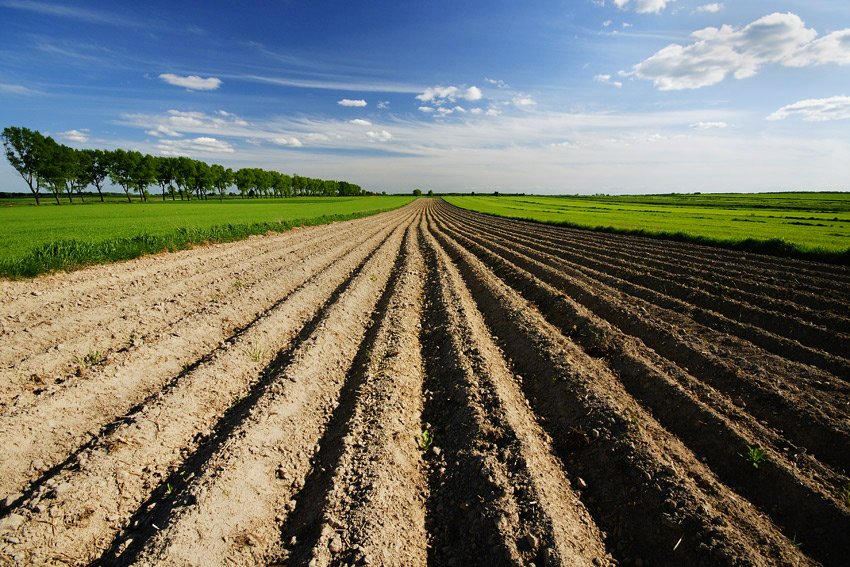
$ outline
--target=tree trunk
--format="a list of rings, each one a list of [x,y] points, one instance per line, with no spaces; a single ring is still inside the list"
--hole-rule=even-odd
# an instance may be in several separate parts
[[[125,193],[128,199],[128,202],[132,203],[132,200],[130,195],[129,188],[125,188]]]

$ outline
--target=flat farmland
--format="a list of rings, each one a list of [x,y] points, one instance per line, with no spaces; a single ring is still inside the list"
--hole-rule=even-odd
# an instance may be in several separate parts
[[[373,216],[19,281],[0,281],[0,499],[0,565],[701,565],[845,565],[850,547],[850,268],[648,238],[550,226],[476,213],[436,199],[419,199],[401,208]]]
[[[718,194],[694,194],[607,196],[472,196],[446,197],[447,201],[457,206],[499,216],[532,220],[545,223],[611,232],[664,237],[687,241],[783,255],[794,254],[811,259],[825,259],[836,258],[846,264],[850,263],[850,193],[809,193]]]

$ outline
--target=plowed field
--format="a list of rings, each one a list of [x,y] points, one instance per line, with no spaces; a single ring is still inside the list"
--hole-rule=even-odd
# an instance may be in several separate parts
[[[0,282],[0,539],[0,565],[818,565],[847,565],[850,553],[850,269],[645,239],[556,228],[467,212],[436,200],[420,199],[402,209],[358,220],[43,277],[29,282]]]

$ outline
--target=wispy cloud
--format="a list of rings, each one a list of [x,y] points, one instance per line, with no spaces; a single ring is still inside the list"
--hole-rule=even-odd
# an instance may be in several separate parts
[[[483,96],[482,92],[478,87],[474,86],[464,89],[454,86],[443,87],[441,86],[427,88],[422,94],[417,95],[415,98],[423,102],[430,102],[438,105],[447,102],[454,102],[459,98],[469,101],[474,101],[481,100]]]
[[[727,123],[723,121],[710,121],[708,122],[702,121],[693,123],[688,126],[693,129],[707,130],[710,129],[723,129],[728,127]]]
[[[214,77],[204,78],[196,75],[182,76],[169,73],[159,74],[159,78],[169,84],[176,86],[183,87],[190,90],[217,90],[223,82],[219,79]]]
[[[783,120],[795,115],[799,116],[805,121],[815,121],[820,122],[834,120],[846,119],[850,118],[850,97],[846,96],[837,96],[828,98],[803,100],[793,104],[785,106],[769,115],[767,119],[772,121]]]
[[[632,9],[639,13],[660,13],[667,5],[676,0],[634,0],[633,2],[630,0],[613,0],[613,2],[619,9]]]
[[[377,132],[373,131],[370,131],[365,134],[370,138],[375,141],[382,142],[387,142],[391,140],[393,136],[385,130],[382,130]]]
[[[348,121],[352,124],[364,126],[371,126],[372,122],[362,119],[355,119]]]
[[[0,83],[0,93],[3,93],[13,95],[26,96],[39,95],[43,94],[41,92],[22,85]]]
[[[208,156],[209,155],[234,153],[234,149],[230,143],[211,137],[198,137],[193,139],[173,140],[162,140],[156,146],[160,154],[167,155]]]
[[[607,74],[598,74],[594,77],[594,81],[605,84],[610,84],[614,86],[619,88],[623,86],[623,83],[618,81],[612,81],[611,75]]]
[[[143,23],[129,19],[104,10],[97,10],[71,5],[64,5],[24,0],[0,0],[0,6],[7,8],[26,10],[50,16],[67,18],[92,23],[117,26],[144,27]]]

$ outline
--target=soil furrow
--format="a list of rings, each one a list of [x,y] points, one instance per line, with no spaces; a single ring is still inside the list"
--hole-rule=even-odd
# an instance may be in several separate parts
[[[326,268],[329,262],[357,262],[368,253],[368,243],[351,247],[353,258],[333,259],[343,251],[337,249],[305,260],[276,280],[263,283],[264,293],[243,297],[212,317],[186,319],[161,340],[151,345],[143,345],[132,353],[125,353],[98,372],[53,395],[40,397],[32,407],[19,409],[0,418],[0,440],[7,448],[7,454],[0,467],[0,494],[18,492],[27,481],[37,478],[41,471],[50,468],[76,447],[83,443],[102,426],[159,390],[170,377],[180,375],[183,368],[209,353],[223,339],[242,326],[251,324],[259,315],[253,309],[257,304],[273,306],[311,278],[312,274]],[[371,239],[377,242],[390,230],[386,228]]]
[[[781,321],[774,320],[766,313],[757,309],[740,305],[734,306],[732,301],[709,298],[705,301],[698,301],[699,293],[690,293],[682,300],[668,294],[664,282],[654,287],[648,287],[633,283],[623,278],[622,270],[615,267],[600,265],[588,258],[577,257],[570,251],[529,243],[522,248],[546,255],[560,270],[569,272],[580,278],[588,278],[602,282],[615,289],[676,311],[688,313],[700,322],[723,332],[733,331],[742,337],[764,348],[785,356],[793,353],[797,359],[806,364],[815,364],[831,370],[838,366],[850,375],[850,361],[844,358],[850,350],[850,337],[836,332],[780,317]],[[677,284],[670,282],[671,288]]]
[[[287,550],[275,563],[294,565],[398,564],[425,566],[427,557],[424,497],[425,480],[416,437],[420,431],[422,369],[419,347],[419,334],[424,267],[416,245],[415,225],[410,225],[404,245],[403,264],[399,266],[376,310],[384,316],[366,332],[357,357],[330,425],[321,442],[315,465],[303,488],[294,498],[299,504],[280,530]]]
[[[593,323],[586,315],[583,322],[580,311],[557,301],[553,290],[543,289],[529,277],[505,277],[505,271],[519,271],[508,264],[499,266],[499,274],[524,296],[534,302],[548,320],[566,332],[570,332],[582,346],[592,351],[598,351],[599,345],[595,337],[601,334],[608,337],[603,360],[618,376],[628,392],[653,414],[658,422],[681,439],[728,485],[736,487],[736,491],[764,510],[780,525],[787,526],[788,533],[814,532],[810,537],[813,550],[829,549],[833,559],[850,553],[850,548],[845,548],[850,517],[832,493],[835,489],[826,482],[832,479],[832,485],[840,486],[849,479],[819,468],[800,471],[782,451],[784,443],[741,412],[727,416],[702,401],[720,397],[710,391],[696,392],[694,381],[679,371],[679,379],[674,381],[675,369],[658,370],[648,359],[649,353],[639,354],[640,346],[632,345],[628,351],[618,330]],[[740,452],[746,453],[748,445],[760,446],[771,457],[755,470],[743,460]],[[812,482],[811,477],[824,478],[826,486]],[[829,558],[814,553],[815,557],[826,562]],[[567,307],[568,311],[559,317],[560,308]],[[775,497],[778,492],[784,495],[778,503]]]
[[[284,246],[285,242],[269,242],[264,250],[252,245],[248,250],[241,250],[239,243],[231,244],[238,261],[223,265],[207,262],[203,271],[185,269],[191,274],[178,282],[160,281],[159,271],[152,275],[141,274],[130,282],[138,292],[119,292],[121,296],[92,299],[69,314],[67,309],[45,314],[48,321],[40,326],[32,320],[32,313],[17,314],[27,322],[28,332],[15,335],[12,329],[6,337],[9,349],[3,353],[16,361],[9,370],[0,371],[0,381],[3,385],[1,408],[13,402],[19,405],[30,400],[24,393],[38,394],[56,389],[55,383],[66,384],[85,376],[90,366],[104,363],[117,350],[132,350],[135,344],[149,340],[185,318],[211,312],[232,301],[234,294],[251,296],[260,282],[278,277],[287,267],[329,247],[335,242],[343,242],[358,230],[378,230],[384,219],[372,219],[371,224],[363,223],[340,234],[329,226],[302,231],[302,238]],[[172,261],[165,273],[178,273]]]
[[[834,407],[831,415],[823,415],[829,408],[819,398],[813,397],[803,406],[799,397],[792,401],[774,388],[774,383],[767,384],[749,373],[731,370],[720,361],[712,360],[707,349],[686,345],[677,333],[672,333],[635,314],[634,307],[622,304],[611,295],[604,296],[590,288],[576,293],[576,285],[565,280],[561,273],[538,261],[533,260],[496,243],[492,239],[485,241],[469,233],[467,237],[451,231],[453,238],[466,243],[467,248],[486,259],[504,277],[502,270],[521,269],[528,270],[557,289],[567,289],[579,300],[613,325],[634,336],[640,337],[644,343],[705,382],[742,401],[738,405],[745,405],[751,413],[781,429],[796,443],[823,457],[825,461],[843,469],[850,465],[850,453],[842,449],[850,446],[846,428],[842,422],[846,413],[842,407]],[[596,351],[598,356],[604,356],[610,348],[611,339],[606,328],[574,329],[579,320],[566,320],[563,330],[573,336],[585,334],[584,341],[593,345],[591,352]],[[773,377],[787,375],[787,383],[798,381],[802,373],[788,374],[787,364],[776,363],[771,366]],[[534,282],[520,279],[521,292],[528,293]],[[701,358],[696,360],[687,354],[697,352]],[[520,268],[515,268],[511,262],[515,262]],[[692,336],[690,342],[697,342]],[[520,248],[514,243],[513,249]]]
[[[364,266],[350,286],[328,310],[326,320],[296,352],[292,362],[282,371],[264,396],[253,404],[249,417],[231,434],[229,439],[207,463],[204,472],[188,487],[193,503],[175,510],[166,526],[155,532],[133,563],[139,565],[159,564],[164,561],[182,564],[256,564],[282,552],[277,516],[283,520],[298,504],[292,497],[303,486],[319,448],[318,444],[334,411],[357,349],[369,324],[371,313],[383,292],[401,244],[404,230],[398,225],[389,238]]]
[[[600,532],[572,488],[560,461],[554,456],[549,439],[537,423],[507,365],[490,337],[470,295],[439,245],[428,235],[426,239],[430,277],[438,284],[432,286],[426,310],[428,324],[423,341],[426,370],[426,401],[423,416],[440,452],[431,458],[431,497],[429,501],[429,525],[432,561],[438,564],[491,565],[527,564],[536,561],[549,565],[609,565]]]
[[[850,318],[838,315],[831,311],[816,311],[801,304],[727,287],[694,274],[692,270],[685,274],[678,270],[670,271],[675,265],[665,262],[651,261],[643,251],[638,255],[633,251],[609,250],[596,246],[578,244],[573,240],[537,239],[526,231],[522,235],[526,242],[536,244],[548,252],[557,247],[560,257],[623,279],[640,286],[660,290],[666,295],[736,318],[746,317],[748,322],[767,328],[780,328],[795,336],[810,334],[831,337],[833,332],[850,332]],[[478,232],[494,234],[503,238],[513,239],[519,236],[514,232],[485,225],[470,218],[462,219],[452,214],[452,219],[475,227]]]
[[[587,487],[582,498],[598,525],[617,539],[609,544],[618,559],[650,558],[654,563],[712,565],[719,561],[767,564],[779,561],[810,563],[777,528],[754,511],[751,505],[714,480],[713,475],[686,447],[664,430],[624,389],[617,378],[567,340],[522,299],[498,281],[463,248],[435,232],[459,268],[489,327],[523,378],[522,383],[531,404],[543,422],[568,466],[573,466]],[[722,520],[717,517],[718,510],[723,510]]]
[[[509,226],[523,233],[545,235],[554,239],[587,244],[588,246],[627,251],[632,257],[641,257],[647,254],[655,254],[672,260],[686,268],[718,277],[726,276],[729,282],[753,280],[777,288],[830,297],[847,305],[846,295],[835,288],[846,289],[850,284],[850,275],[845,267],[721,249],[660,239],[606,234],[602,232],[547,226],[539,223],[494,217],[464,210],[464,214],[501,226]],[[463,210],[441,202],[440,206],[459,211]]]
[[[224,344],[205,362],[126,419],[126,423],[100,439],[94,446],[78,455],[75,464],[51,479],[41,492],[32,496],[24,506],[31,512],[23,528],[27,536],[22,545],[13,547],[13,553],[29,553],[35,562],[44,562],[37,554],[39,550],[50,549],[50,553],[76,557],[86,564],[97,557],[150,493],[152,487],[179,467],[181,456],[197,450],[193,445],[210,436],[209,424],[220,420],[226,411],[251,392],[258,380],[271,370],[267,367],[274,353],[281,351],[294,337],[301,322],[310,319],[334,288],[345,287],[353,264],[341,263],[323,271],[238,336]],[[97,491],[105,497],[93,508],[88,496]],[[63,520],[85,516],[85,522]],[[63,517],[56,517],[55,506],[63,511]]]

